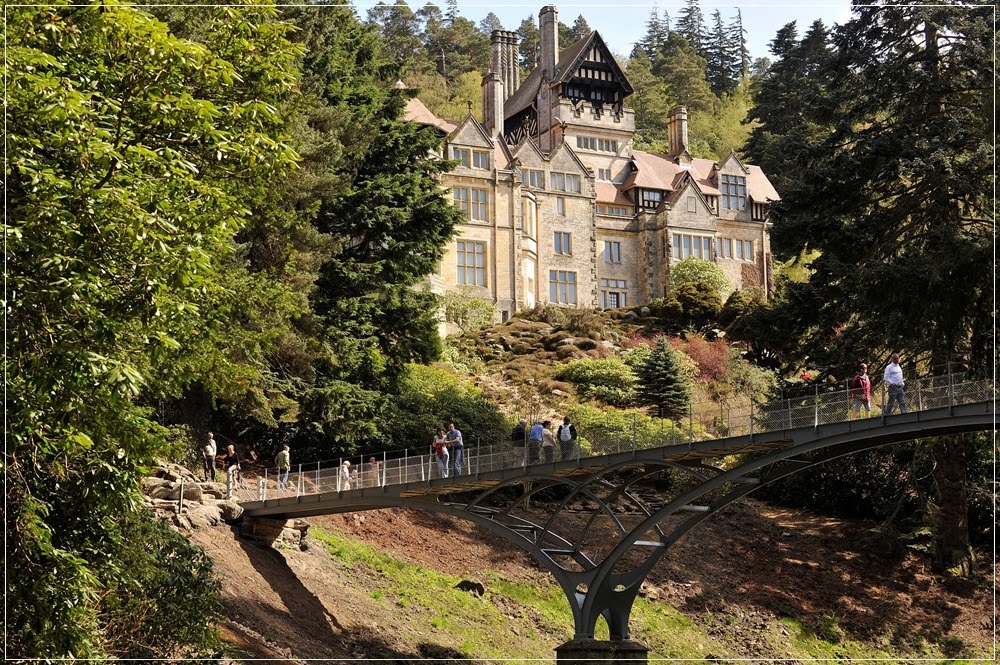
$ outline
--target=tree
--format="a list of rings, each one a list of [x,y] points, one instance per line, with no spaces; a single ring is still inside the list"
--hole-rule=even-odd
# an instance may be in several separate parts
[[[685,6],[680,10],[680,14],[676,24],[676,30],[699,55],[704,57],[705,27],[703,14],[698,0],[685,0]]]
[[[446,320],[457,325],[463,333],[475,332],[493,323],[495,316],[495,311],[492,303],[481,298],[474,297],[472,289],[449,291],[443,298]]]
[[[644,403],[657,406],[659,417],[677,419],[685,412],[691,399],[691,384],[677,359],[674,350],[662,337],[639,372],[640,396]]]
[[[11,391],[7,405],[10,450],[7,459],[8,647],[15,658],[102,657],[114,653],[142,653],[109,626],[143,592],[139,587],[152,566],[166,574],[171,566],[191,562],[190,576],[203,574],[183,546],[146,542],[165,556],[145,558],[142,571],[118,565],[135,545],[124,526],[136,517],[138,477],[165,448],[164,431],[137,400],[153,403],[206,376],[210,361],[228,376],[235,365],[261,367],[228,345],[200,362],[184,343],[199,334],[218,335],[202,309],[233,283],[225,273],[236,250],[234,235],[273,182],[282,180],[298,159],[285,138],[287,111],[296,98],[298,52],[288,41],[289,26],[275,21],[273,9],[213,7],[206,15],[204,43],[198,44],[172,36],[166,25],[131,7],[22,8],[8,17],[8,218],[9,354],[5,359]],[[192,601],[192,616],[201,627],[177,626],[177,634],[201,641],[211,608],[202,611],[202,599],[177,586],[178,602]],[[157,626],[148,626],[148,643],[163,646]]]
[[[480,32],[487,36],[491,35],[493,31],[498,30],[503,31],[505,29],[502,23],[495,13],[491,11],[480,21],[479,28]]]
[[[713,30],[706,36],[705,51],[707,63],[706,70],[706,78],[714,93],[719,94],[730,91],[739,80],[732,75],[739,67],[732,62],[732,49],[730,41],[730,34],[723,26],[720,12],[716,10],[713,14]]]
[[[682,260],[672,267],[670,273],[670,282],[671,288],[675,289],[686,283],[697,282],[707,283],[721,295],[728,295],[732,288],[730,281],[720,267],[714,262],[694,257],[690,257]]]
[[[583,15],[581,13],[575,20],[571,29],[572,37],[572,42],[581,39],[589,34],[592,30]]]
[[[782,27],[770,45],[770,51],[776,58],[765,75],[754,83],[755,103],[747,118],[748,123],[755,123],[744,149],[749,160],[763,169],[783,198],[793,192],[810,186],[805,180],[806,169],[801,166],[811,159],[824,159],[822,154],[812,155],[830,129],[833,119],[830,113],[829,87],[834,55],[828,31],[821,21],[815,21],[801,41],[797,40],[796,24],[792,22]]]
[[[819,350],[817,361],[849,351],[871,358],[885,357],[890,350],[907,349],[911,368],[938,371],[956,361],[984,373],[992,366],[991,340],[995,334],[992,303],[993,277],[982,267],[992,264],[992,116],[994,72],[990,55],[995,32],[990,11],[979,8],[944,6],[855,7],[856,17],[839,29],[834,37],[837,53],[829,72],[829,132],[813,137],[803,165],[803,186],[794,189],[777,212],[774,238],[787,253],[807,246],[819,250],[802,305],[796,308],[811,348]],[[939,475],[935,528],[942,565],[966,571],[973,567],[967,532],[954,526],[968,523],[964,487],[954,479],[964,477],[965,459],[955,442],[946,438],[934,442],[935,474]]]
[[[626,65],[626,73],[635,91],[625,102],[635,111],[635,123],[636,129],[635,148],[655,152],[666,152],[668,148],[666,129],[666,119],[670,106],[664,81],[653,73],[652,62],[644,49],[638,49]]]
[[[666,45],[661,57],[654,62],[653,70],[656,75],[665,79],[668,95],[673,104],[684,104],[691,115],[710,115],[715,98],[706,80],[706,61],[678,32],[672,32],[668,37]]]
[[[310,301],[314,314],[312,324],[321,331],[329,360],[317,367],[317,381],[302,394],[303,407],[297,432],[302,445],[350,450],[372,436],[375,416],[383,406],[381,394],[391,393],[406,363],[432,360],[440,351],[436,318],[438,303],[432,294],[414,289],[437,265],[461,215],[445,198],[436,178],[448,164],[431,156],[440,150],[440,139],[435,129],[401,121],[402,111],[411,92],[391,86],[398,72],[371,29],[356,22],[349,8],[329,6],[322,12],[293,11],[309,56],[304,61],[305,83],[340,120],[331,126],[332,139],[352,147],[331,170],[336,177],[351,184],[326,192],[316,203],[316,229],[334,239],[337,248],[322,265]],[[468,21],[459,17],[455,25]]]
[[[640,49],[643,51],[649,60],[654,59],[665,42],[666,35],[663,30],[663,26],[659,16],[659,11],[657,7],[653,6],[646,24],[646,32],[644,36],[635,46],[632,53],[632,57],[635,57]]]
[[[732,47],[734,71],[732,73],[735,80],[739,81],[749,76],[751,71],[751,60],[747,42],[747,32],[743,24],[742,19],[741,11],[738,7],[736,17],[728,27],[729,37],[729,41]]]
[[[392,52],[395,62],[401,67],[409,63],[420,53],[422,45],[420,38],[419,24],[417,18],[409,7],[405,0],[396,0],[395,4],[389,5],[381,1],[368,10],[368,22],[377,26],[384,42]]]
[[[522,21],[517,31],[519,38],[519,48],[520,67],[529,72],[534,69],[538,62],[540,51],[540,34],[533,15],[530,15]]]

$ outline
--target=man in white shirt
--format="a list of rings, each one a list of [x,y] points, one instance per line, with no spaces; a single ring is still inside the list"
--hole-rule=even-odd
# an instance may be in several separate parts
[[[214,481],[217,450],[217,446],[212,432],[208,432],[208,439],[202,450],[203,458],[203,476],[205,481]]]
[[[907,413],[907,409],[904,396],[904,386],[903,373],[899,363],[900,357],[898,353],[892,353],[890,362],[885,368],[883,377],[884,381],[888,387],[888,399],[886,404],[885,413],[887,415],[891,414],[894,404],[898,404],[900,413]]]

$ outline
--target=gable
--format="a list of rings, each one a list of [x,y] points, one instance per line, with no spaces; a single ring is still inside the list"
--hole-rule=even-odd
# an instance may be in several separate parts
[[[719,173],[724,172],[731,175],[738,175],[745,176],[749,174],[749,169],[743,163],[732,149],[729,154],[722,160],[718,164],[717,169]]]
[[[697,214],[706,213],[713,215],[715,214],[704,195],[692,176],[689,174],[684,174],[676,190],[669,195],[667,199],[670,203],[673,210],[677,213]],[[696,200],[696,210],[691,212],[688,208],[688,198],[693,196]]]
[[[569,47],[560,54],[558,74],[555,79],[570,86],[590,85],[617,91],[621,95],[621,99],[632,94],[634,90],[627,78],[598,32],[592,31],[591,33]]]
[[[589,168],[580,160],[572,149],[564,142],[563,142],[552,151],[548,158],[549,165],[553,170],[574,173],[578,173],[584,176],[592,177]]]
[[[532,140],[528,139],[518,144],[513,151],[513,156],[521,163],[522,167],[540,169],[544,167],[546,160]]]
[[[448,138],[449,145],[458,145],[476,147],[486,149],[493,150],[494,146],[493,141],[489,138],[484,129],[480,124],[473,116],[468,115],[451,134]]]

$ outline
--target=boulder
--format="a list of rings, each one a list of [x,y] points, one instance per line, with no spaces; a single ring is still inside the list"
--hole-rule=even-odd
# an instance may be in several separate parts
[[[178,492],[175,482],[166,482],[155,487],[147,494],[152,499],[167,500],[172,499],[176,501]]]
[[[153,477],[147,477],[142,479],[140,488],[142,493],[149,496],[155,488],[167,485],[171,482],[163,478]]]
[[[244,509],[238,504],[232,501],[225,501],[218,504],[221,518],[227,522],[237,520],[242,514]]]
[[[193,507],[188,513],[187,517],[194,528],[205,528],[218,525],[222,521],[218,505],[207,505],[201,504]]]
[[[650,307],[644,306],[640,309],[640,315],[643,317],[649,317],[651,313]]]
[[[225,499],[226,495],[226,487],[223,483],[211,482],[201,482],[199,485],[203,492],[203,494],[216,499]]]

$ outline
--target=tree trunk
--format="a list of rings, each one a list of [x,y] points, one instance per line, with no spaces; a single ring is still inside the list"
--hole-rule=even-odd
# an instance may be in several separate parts
[[[969,542],[968,519],[968,503],[966,479],[967,471],[964,436],[960,435],[935,438],[932,449],[934,464],[933,476],[935,489],[935,503],[930,506],[930,516],[934,532],[937,563],[944,569],[958,576],[967,577],[975,571],[975,557]]]

